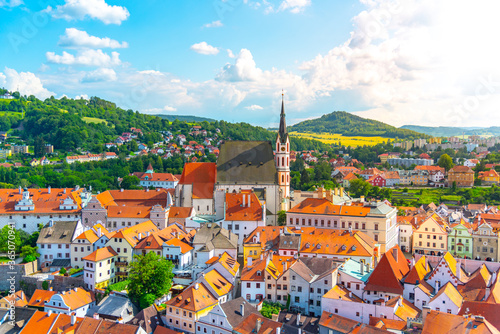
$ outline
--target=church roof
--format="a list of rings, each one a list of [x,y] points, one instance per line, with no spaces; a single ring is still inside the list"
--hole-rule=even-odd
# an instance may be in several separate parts
[[[271,142],[265,141],[228,141],[222,143],[217,163],[217,184],[275,184],[277,183],[277,174]]]

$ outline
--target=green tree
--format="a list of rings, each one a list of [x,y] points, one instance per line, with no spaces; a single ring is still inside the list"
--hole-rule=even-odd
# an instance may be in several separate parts
[[[34,154],[37,158],[41,157],[45,155],[45,143],[44,139],[40,136],[37,136],[34,141]]]
[[[442,154],[444,155],[441,155],[438,161],[438,166],[445,168],[446,171],[450,170],[454,166],[452,158],[447,154]]]
[[[23,257],[23,262],[26,263],[31,262],[36,260],[40,255],[37,251],[38,247],[34,247],[27,245],[26,245],[21,248],[21,257]]]
[[[140,180],[137,176],[133,175],[126,175],[128,176],[124,176],[122,181],[121,183],[121,187],[124,189],[133,189],[138,187]]]
[[[174,267],[172,263],[159,256],[154,252],[150,252],[145,255],[134,255],[134,261],[129,264],[129,276],[128,293],[132,301],[138,303],[142,302],[143,303],[151,302],[158,298],[159,298],[168,293],[172,284],[173,275],[172,271]],[[155,298],[149,296],[145,297],[147,295],[151,295]],[[141,307],[147,307],[147,306],[141,305]]]
[[[284,210],[280,210],[282,211],[278,211],[278,225],[280,226],[282,226],[286,225],[286,211]]]
[[[362,179],[355,179],[350,182],[349,190],[351,194],[355,197],[365,196],[366,198],[370,192],[372,188],[371,184]]]
[[[21,248],[22,242],[21,236],[19,230],[15,229],[8,225],[5,225],[0,231],[0,252],[5,253],[9,252],[9,242],[13,242],[15,246],[16,252]]]
[[[300,177],[301,185],[301,186],[310,182],[310,178],[309,173],[307,170],[307,169],[302,170]]]
[[[42,282],[42,289],[44,290],[48,290],[49,286],[49,282],[46,280]]]

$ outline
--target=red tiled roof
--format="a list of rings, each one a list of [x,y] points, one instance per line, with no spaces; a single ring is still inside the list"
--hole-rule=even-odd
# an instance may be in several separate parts
[[[359,216],[363,217],[369,214],[370,208],[366,207],[356,206],[347,206],[335,205],[326,199],[307,198],[287,212],[290,213],[297,213],[331,215]]]
[[[382,291],[397,294],[403,294],[403,286],[401,282],[402,278],[410,271],[407,261],[399,246],[395,246],[385,253],[380,261],[368,279],[365,290],[370,291]],[[394,250],[397,254],[397,262],[393,255]]]
[[[216,180],[216,169],[217,171],[216,163],[200,162],[193,162],[185,164],[182,175],[179,181],[179,184],[193,184],[193,198],[205,198],[203,199],[213,198],[214,187]]]
[[[226,212],[225,221],[262,221],[264,216],[263,207],[261,203],[255,193],[251,192],[247,192],[243,193],[226,193]]]

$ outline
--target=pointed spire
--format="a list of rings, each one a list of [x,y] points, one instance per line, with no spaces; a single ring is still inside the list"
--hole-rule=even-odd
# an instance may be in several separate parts
[[[285,116],[284,103],[284,93],[282,89],[282,104],[280,117],[279,136],[281,141],[284,142],[286,139],[287,133]]]
[[[146,172],[153,172],[153,168],[150,162],[146,170]]]

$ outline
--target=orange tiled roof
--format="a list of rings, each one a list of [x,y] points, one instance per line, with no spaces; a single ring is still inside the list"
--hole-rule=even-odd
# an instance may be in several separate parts
[[[10,294],[2,298],[3,299],[12,304],[12,303],[17,307],[24,307],[28,305],[28,302],[25,295],[23,290],[19,290],[12,295]]]
[[[104,208],[108,208],[110,206],[140,206],[151,207],[157,204],[165,206],[167,202],[168,193],[173,193],[173,189],[158,188],[158,189],[149,191],[147,190],[109,190],[96,195],[96,197]]]
[[[498,331],[488,320],[478,321],[474,318],[465,318],[460,315],[455,315],[437,311],[431,310],[427,316],[422,330],[422,334],[449,333],[464,333],[475,334],[498,333]]]
[[[75,288],[76,292],[74,289],[67,291],[63,294],[61,292],[60,296],[64,299],[65,304],[69,306],[71,310],[75,310],[81,307],[89,304],[95,301],[95,297],[94,292],[90,291],[86,291],[85,289],[81,288]]]
[[[175,247],[180,247],[182,255],[192,250],[194,248],[189,245],[176,238],[173,238],[165,242],[167,245]]]
[[[179,181],[179,184],[193,184],[193,198],[213,198],[214,187],[216,180],[216,172],[217,170],[216,163],[200,162],[185,163],[182,175]]]
[[[406,259],[399,246],[395,246],[386,252],[368,279],[365,289],[367,291],[383,291],[403,295],[403,286],[401,282],[404,276],[406,276],[410,270]],[[397,252],[397,261],[394,256],[393,252]]]
[[[252,266],[247,266],[243,268],[241,275],[241,281],[264,281],[264,274],[266,267],[266,261],[265,259],[261,260],[259,259],[257,260],[252,260]]]
[[[226,193],[226,212],[225,221],[262,221],[264,216],[263,207],[261,203],[255,193],[251,192],[252,193]]]
[[[133,247],[140,241],[139,234],[143,235],[147,235],[147,232],[153,233],[158,231],[156,226],[150,219],[148,221],[126,228],[120,230],[114,233],[110,238],[124,238]]]
[[[415,264],[411,269],[408,275],[405,279],[405,283],[416,285],[418,280],[418,282],[422,282],[424,278],[430,271],[430,266],[426,266],[426,257],[422,256]]]
[[[355,216],[359,216],[363,217],[369,214],[370,208],[366,207],[356,206],[347,206],[335,205],[331,202],[326,199],[308,198],[307,198],[287,212],[290,213],[318,214],[327,215],[332,215]]]
[[[214,306],[218,303],[218,299],[213,296],[209,291],[203,284],[195,283],[190,286],[177,296],[178,297],[173,298],[166,302],[166,306],[178,307],[190,311],[197,312],[204,309],[208,307]]]
[[[90,254],[82,258],[84,260],[95,262],[102,261],[102,260],[110,258],[114,256],[117,256],[117,254],[111,246],[106,246],[108,247],[101,248],[96,250]]]
[[[277,328],[281,328],[282,324],[278,322],[266,318],[256,313],[252,313],[246,317],[239,325],[233,328],[233,332],[241,334],[275,334]],[[261,319],[262,323],[259,331],[257,332],[255,329],[257,320]]]
[[[173,206],[169,208],[169,214],[168,218],[170,219],[174,219],[177,218],[182,219],[190,217],[192,213],[193,208],[191,207],[175,207]]]
[[[336,285],[326,293],[323,297],[323,298],[339,300],[339,299],[348,301],[355,302],[363,303],[363,300],[358,297],[350,292],[349,290],[339,285]]]
[[[56,334],[61,333],[61,334],[66,333],[71,334],[81,323],[84,318],[77,317],[75,324],[71,326],[71,316],[63,314],[52,313],[50,316],[47,312],[40,311],[36,311],[22,329],[23,333],[37,334],[56,333]]]
[[[46,301],[50,300],[52,296],[57,293],[54,291],[49,291],[40,289],[36,289],[34,293],[28,303],[28,306],[35,307],[43,308],[45,304]]]
[[[71,188],[52,188],[50,194],[46,188],[41,189],[27,189],[30,194],[30,199],[34,202],[35,209],[28,212],[33,213],[57,214],[62,212],[66,214],[70,213],[74,214],[81,210],[81,203],[82,203],[80,195],[83,189],[74,190]],[[22,194],[19,194],[19,189],[0,189],[0,214],[5,214],[17,212],[19,211],[15,211],[15,204],[22,199]],[[63,200],[69,197],[77,204],[77,209],[73,210],[60,210],[59,207]],[[63,194],[65,190],[67,194]]]
[[[352,172],[350,173],[343,178],[343,180],[349,181],[352,180],[357,179],[357,176],[353,173]]]
[[[227,294],[233,289],[233,285],[219,273],[216,269],[213,269],[203,274],[205,275],[203,276],[205,280],[218,295],[219,297]]]
[[[244,245],[249,244],[254,244],[253,239],[259,235],[259,239],[258,243],[260,243],[261,247],[265,249],[267,242],[271,242],[275,245],[278,241],[278,237],[283,231],[287,229],[286,227],[272,226],[262,226],[264,227],[259,227],[255,229],[244,239],[243,243]]]
[[[457,165],[450,169],[448,173],[474,173],[470,167],[459,165]]]

